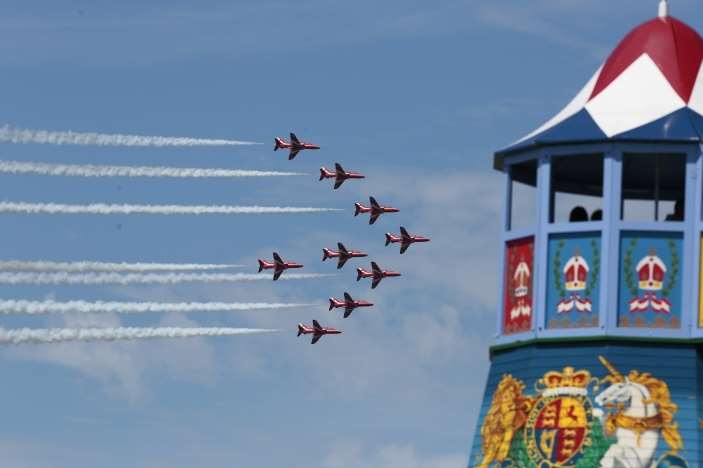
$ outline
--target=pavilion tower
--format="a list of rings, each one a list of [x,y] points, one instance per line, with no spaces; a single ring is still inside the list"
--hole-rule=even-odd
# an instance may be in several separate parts
[[[666,1],[661,0],[658,17],[632,29],[573,100],[551,120],[511,146],[495,153],[494,167],[505,174],[505,208],[502,220],[500,298],[497,341],[490,351],[491,365],[468,466],[491,467],[703,467],[703,314],[701,261],[703,230],[703,40],[695,30],[669,15]]]

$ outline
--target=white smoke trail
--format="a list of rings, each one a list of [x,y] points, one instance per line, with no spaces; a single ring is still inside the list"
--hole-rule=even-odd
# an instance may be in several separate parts
[[[160,312],[202,312],[267,310],[295,308],[311,306],[315,304],[291,303],[235,303],[213,302],[186,302],[176,303],[154,302],[121,302],[101,301],[91,302],[79,300],[62,302],[50,300],[44,301],[12,300],[0,300],[0,314],[8,315],[15,314],[24,314],[28,315],[75,312],[86,313],[94,313],[99,312],[108,313],[134,314]]]
[[[129,273],[125,274],[113,273],[75,273],[57,272],[45,273],[23,272],[0,272],[0,284],[7,284],[14,285],[19,284],[52,285],[64,284],[69,285],[92,285],[115,284],[123,285],[136,284],[173,284],[194,282],[211,283],[244,282],[266,280],[271,280],[271,274],[260,274],[238,273],[229,274],[223,273]],[[333,276],[329,274],[303,273],[289,273],[281,276],[279,280],[315,279]]]
[[[31,143],[38,144],[108,146],[153,147],[215,146],[235,146],[260,144],[255,142],[224,139],[207,139],[180,137],[149,136],[117,134],[106,134],[89,132],[53,131],[14,128],[7,125],[0,127],[0,142],[19,143],[24,144]]]
[[[102,203],[84,204],[35,203],[19,202],[0,202],[0,212],[10,213],[45,214],[99,214],[103,215],[118,214],[149,214],[178,215],[183,214],[190,215],[213,214],[263,214],[286,213],[312,213],[342,211],[341,209],[327,208],[301,207],[250,206],[210,205],[144,205],[122,204],[106,204]]]
[[[55,176],[102,177],[159,177],[182,178],[228,178],[306,175],[302,173],[270,171],[194,168],[157,167],[141,166],[113,166],[53,164],[33,162],[5,161],[0,161],[0,173],[19,174],[29,174]]]
[[[186,271],[219,270],[240,267],[242,265],[228,264],[200,264],[178,263],[124,263],[85,261],[69,262],[35,261],[7,260],[5,261],[0,261],[0,270],[9,271],[45,271],[86,272],[138,272],[161,271]]]
[[[23,328],[19,329],[0,329],[0,344],[51,343],[74,341],[107,341],[168,338],[215,337],[273,333],[283,331],[272,329],[233,328],[222,327],[198,328],[160,327],[148,328],[122,327],[115,328],[60,328],[38,329]]]

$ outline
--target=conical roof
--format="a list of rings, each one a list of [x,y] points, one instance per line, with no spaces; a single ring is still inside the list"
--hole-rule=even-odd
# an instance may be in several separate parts
[[[496,154],[496,165],[502,166],[502,155],[533,146],[604,141],[648,141],[680,142],[701,141],[703,136],[703,39],[696,31],[678,19],[664,15],[636,27],[625,37],[579,93],[562,111],[536,130]]]

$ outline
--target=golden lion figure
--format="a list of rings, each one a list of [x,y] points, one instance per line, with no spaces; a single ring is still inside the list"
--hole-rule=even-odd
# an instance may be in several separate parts
[[[502,378],[493,396],[491,406],[485,417],[480,431],[482,439],[483,458],[478,468],[487,468],[492,462],[502,462],[507,458],[515,432],[524,425],[528,414],[534,402],[532,398],[523,395],[525,384],[506,373]]]

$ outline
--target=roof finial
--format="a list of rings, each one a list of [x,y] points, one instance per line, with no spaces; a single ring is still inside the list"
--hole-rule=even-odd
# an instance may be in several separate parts
[[[659,10],[658,15],[660,18],[664,18],[668,17],[668,4],[667,0],[660,0],[659,6]]]

